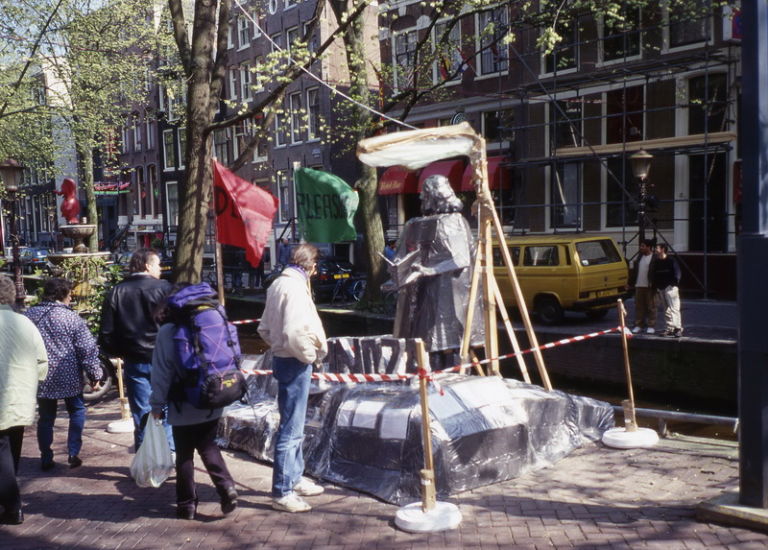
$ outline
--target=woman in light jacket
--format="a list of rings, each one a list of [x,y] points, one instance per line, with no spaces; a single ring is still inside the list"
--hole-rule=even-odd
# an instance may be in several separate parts
[[[36,327],[28,318],[13,311],[12,306],[16,298],[16,288],[12,280],[6,275],[0,275],[0,505],[3,509],[0,518],[1,524],[21,524],[24,520],[20,494],[16,476],[20,458],[25,426],[34,423],[38,383],[46,378],[48,370],[48,357],[43,339]]]

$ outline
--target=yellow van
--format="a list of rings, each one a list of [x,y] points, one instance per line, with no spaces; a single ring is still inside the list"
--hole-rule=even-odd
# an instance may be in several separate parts
[[[549,234],[506,237],[507,242],[527,307],[543,324],[556,324],[562,321],[565,310],[582,311],[591,319],[601,319],[615,304],[617,299],[626,297],[628,289],[628,266],[614,240],[610,236],[581,234]],[[510,280],[497,243],[494,247],[494,271],[505,305],[514,306],[515,301]]]

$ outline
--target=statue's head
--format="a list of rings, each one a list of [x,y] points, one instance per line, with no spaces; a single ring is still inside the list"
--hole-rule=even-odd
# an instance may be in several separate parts
[[[422,214],[427,215],[458,212],[462,210],[463,204],[461,200],[457,198],[452,188],[448,179],[442,175],[434,175],[429,177],[425,180],[420,194]]]

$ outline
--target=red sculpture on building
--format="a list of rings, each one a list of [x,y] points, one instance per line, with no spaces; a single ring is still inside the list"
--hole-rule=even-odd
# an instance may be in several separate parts
[[[63,198],[60,209],[62,214],[66,220],[68,224],[77,224],[80,211],[80,205],[77,196],[75,181],[69,178],[65,178],[62,183],[60,190],[55,192],[58,194],[63,196]]]

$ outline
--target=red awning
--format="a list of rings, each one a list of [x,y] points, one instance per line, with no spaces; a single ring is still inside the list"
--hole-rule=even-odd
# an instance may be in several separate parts
[[[379,180],[378,195],[389,195],[407,193],[418,193],[418,173],[407,169],[401,166],[391,166],[385,170]]]
[[[448,160],[446,161],[440,161],[432,163],[423,168],[419,177],[418,184],[418,191],[421,191],[423,183],[427,177],[435,175],[442,175],[448,178],[452,187],[456,192],[460,189],[462,178],[464,171],[465,164],[463,160]]]
[[[511,176],[509,167],[504,165],[504,157],[499,156],[487,157],[488,184],[490,189],[506,189],[510,187],[511,183]],[[460,191],[474,191],[473,178],[473,168],[471,164],[466,167],[463,174]]]

